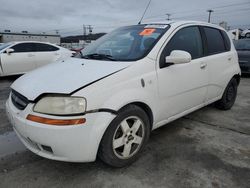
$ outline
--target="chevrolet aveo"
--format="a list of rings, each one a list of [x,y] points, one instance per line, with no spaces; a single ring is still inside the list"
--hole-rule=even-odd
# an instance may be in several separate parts
[[[240,81],[240,70],[237,55],[234,46],[224,30],[218,26],[200,22],[174,22],[143,24],[124,27],[118,29],[102,37],[82,51],[82,58],[69,60],[48,65],[31,72],[21,77],[12,84],[11,91],[7,104],[7,113],[16,133],[25,146],[33,152],[46,158],[63,161],[80,162],[90,162],[95,160],[97,156],[107,164],[117,167],[125,166],[135,161],[140,154],[149,138],[151,131],[189,113],[214,102],[219,109],[228,110],[233,106],[236,98],[238,85]]]

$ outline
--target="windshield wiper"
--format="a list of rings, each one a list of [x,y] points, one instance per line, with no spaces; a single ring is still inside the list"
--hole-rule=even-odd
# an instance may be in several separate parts
[[[113,56],[106,54],[102,54],[95,53],[91,54],[83,55],[82,58],[89,59],[99,59],[97,60],[105,59],[113,61],[115,61],[117,60],[113,58]]]

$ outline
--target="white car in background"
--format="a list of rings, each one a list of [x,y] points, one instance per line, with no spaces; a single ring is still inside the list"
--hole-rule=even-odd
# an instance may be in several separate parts
[[[243,30],[241,34],[241,36],[246,38],[250,38],[250,29],[245,29],[247,30]]]
[[[148,140],[151,131],[174,120],[214,102],[219,109],[228,110],[233,106],[237,95],[237,88],[240,81],[240,70],[237,53],[232,42],[223,28],[212,24],[200,22],[186,21],[182,22],[169,22],[134,25],[120,28],[102,37],[87,47],[82,52],[82,59],[73,58],[61,63],[54,63],[28,73],[16,80],[11,86],[12,90],[6,105],[7,113],[16,133],[28,149],[41,156],[56,160],[78,162],[87,162],[94,161],[98,155],[106,163],[116,167],[120,167],[128,165],[135,161]]]
[[[0,76],[6,76],[10,75],[23,74],[27,72],[37,68],[53,62],[65,60],[73,56],[74,52],[56,45],[50,43],[38,42],[24,41],[26,42],[13,42],[7,43],[0,45]]]

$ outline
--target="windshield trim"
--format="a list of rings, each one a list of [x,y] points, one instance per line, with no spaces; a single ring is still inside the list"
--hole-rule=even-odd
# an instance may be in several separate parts
[[[140,25],[141,26],[145,26],[144,27],[148,25],[166,25],[166,29],[165,27],[162,32],[154,42],[150,48],[146,51],[145,52],[141,57],[130,59],[115,59],[116,61],[123,62],[131,62],[140,60],[144,58],[152,51],[155,46],[165,33],[169,30],[171,26],[170,24],[155,23],[153,24],[149,23],[147,24],[140,24]],[[140,26],[139,25],[132,25],[129,26],[119,27],[122,28],[137,26]],[[86,55],[82,55],[84,56],[88,55],[87,53]],[[92,60],[96,60],[98,59],[94,59]],[[106,59],[105,61],[107,61]]]

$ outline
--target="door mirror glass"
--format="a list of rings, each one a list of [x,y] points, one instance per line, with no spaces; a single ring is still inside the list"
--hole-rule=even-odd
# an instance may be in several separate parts
[[[191,57],[190,53],[186,52],[187,51],[177,50],[173,50],[170,54],[169,56],[165,57],[165,63],[170,64],[178,64],[189,63],[191,61]]]
[[[10,48],[6,50],[6,53],[9,55],[14,52],[14,49]]]

